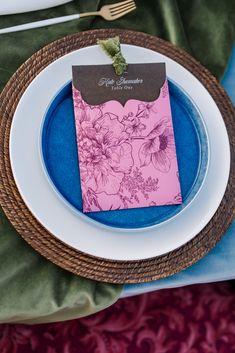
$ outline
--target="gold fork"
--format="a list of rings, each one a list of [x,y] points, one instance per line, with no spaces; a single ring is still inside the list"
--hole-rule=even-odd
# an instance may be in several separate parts
[[[95,16],[100,16],[104,18],[105,20],[112,21],[117,19],[136,9],[135,3],[134,0],[127,0],[115,4],[103,6],[99,11],[95,12],[89,12],[80,14],[80,17]]]
[[[101,16],[106,20],[111,21],[115,20],[123,16],[136,9],[134,0],[127,0],[114,4],[109,5],[105,5],[98,11],[94,12],[90,12],[84,13],[65,16],[44,20],[11,27],[0,29],[0,34],[13,32],[25,30],[42,27],[74,20],[84,17],[91,16]]]

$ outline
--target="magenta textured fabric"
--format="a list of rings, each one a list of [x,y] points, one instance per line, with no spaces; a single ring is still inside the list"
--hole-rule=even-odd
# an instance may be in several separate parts
[[[58,323],[29,326],[23,325],[0,325],[0,353],[7,353],[133,353],[235,353],[235,292],[230,283],[195,285],[183,288],[164,290],[130,298],[120,300],[111,307],[99,313],[86,318]]]

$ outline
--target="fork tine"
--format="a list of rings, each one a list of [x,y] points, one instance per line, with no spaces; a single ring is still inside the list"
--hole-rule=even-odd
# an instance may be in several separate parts
[[[123,16],[136,9],[136,6],[133,6],[129,8],[125,11],[121,11],[117,13],[111,15],[113,20],[116,19],[117,19]]]
[[[134,3],[134,0],[126,0],[118,3],[116,3],[112,5],[108,5],[109,7],[109,9],[113,9],[118,8],[121,6],[125,5],[129,3],[132,4],[130,3]]]
[[[135,6],[135,3],[133,2],[130,3],[117,8],[113,9],[110,10],[111,13],[114,14],[118,12],[127,10],[128,9],[133,6]]]

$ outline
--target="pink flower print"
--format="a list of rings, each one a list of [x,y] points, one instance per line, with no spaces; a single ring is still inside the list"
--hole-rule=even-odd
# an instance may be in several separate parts
[[[162,94],[153,102],[144,102],[132,99],[123,106],[114,101],[110,101],[100,105],[90,105],[84,101],[80,93],[73,87],[74,93],[76,132],[77,138],[83,207],[83,211],[88,212],[140,207],[165,204],[170,200],[175,204],[181,198],[177,195],[180,191],[179,184],[176,174],[177,166],[175,155],[175,148],[169,102],[169,97],[163,102]],[[163,172],[154,177],[156,169]],[[164,174],[169,171],[166,179]],[[166,194],[162,191],[166,187]]]
[[[79,115],[79,121],[77,121],[81,126],[82,132],[83,132],[88,135],[93,132],[95,133],[95,126],[97,122],[98,119],[102,117],[102,111],[100,108],[96,107],[94,107],[86,106],[85,108],[80,110]]]
[[[149,102],[151,103],[145,102],[144,103],[140,103],[138,106],[138,111],[137,109],[136,117],[141,118],[149,118],[151,112],[157,113],[156,104],[155,102]]]
[[[127,140],[129,136],[128,135],[123,124],[118,120],[118,117],[114,118],[114,115],[110,113],[106,113],[102,116],[103,117],[96,122],[101,125],[102,129],[106,129],[108,133],[105,134],[105,140],[107,144],[116,145],[117,145]]]
[[[174,201],[176,201],[180,203],[182,203],[182,197],[181,193],[179,193],[174,197]]]
[[[84,115],[79,119],[78,134],[80,169],[81,179],[87,190],[89,189],[97,193],[105,192],[107,194],[116,194],[119,190],[121,182],[125,174],[129,173],[134,163],[132,156],[132,147],[126,140],[128,136],[124,129],[124,125],[119,122],[117,118],[115,119],[108,113],[103,115],[100,109],[96,107],[87,107],[84,111]]]
[[[169,172],[171,165],[171,159],[175,158],[175,153],[176,155],[175,149],[173,129],[168,117],[165,117],[157,123],[157,124],[153,129],[147,136],[144,140],[148,140],[141,145],[139,152],[139,156],[140,162],[142,167],[149,165],[150,161],[156,169],[164,173]]]
[[[133,116],[133,113],[129,113],[128,116],[124,116],[122,122],[125,126],[125,130],[129,135],[140,136],[141,136],[143,131],[146,129],[146,125],[142,123],[141,123],[139,118],[135,116]]]
[[[167,80],[166,80],[161,90],[162,97],[165,98],[167,97],[169,93],[168,92],[168,84]]]
[[[83,109],[87,106],[89,105],[83,100],[80,92],[73,87],[73,97],[75,112],[78,109]]]

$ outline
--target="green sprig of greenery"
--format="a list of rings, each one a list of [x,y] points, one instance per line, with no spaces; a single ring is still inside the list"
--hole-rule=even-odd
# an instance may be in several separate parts
[[[127,65],[126,61],[121,52],[120,40],[118,36],[104,40],[98,40],[97,42],[108,56],[112,59],[114,68],[117,75],[121,75],[126,70],[127,66]]]

